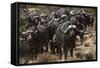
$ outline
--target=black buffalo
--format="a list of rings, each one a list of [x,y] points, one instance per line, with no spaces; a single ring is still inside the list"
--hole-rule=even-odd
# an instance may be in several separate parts
[[[55,41],[53,39],[54,35],[55,37],[55,32],[56,30],[59,26],[61,24],[66,21],[67,21],[68,17],[66,14],[61,15],[61,16],[58,14],[54,14],[53,20],[52,18],[48,23],[47,26],[49,30],[49,37],[50,43],[49,41],[50,45],[50,48],[52,53],[56,52],[55,51],[56,45],[55,46]]]
[[[36,58],[39,51],[40,46],[39,46],[38,42],[38,38],[36,37],[38,37],[37,33],[37,29],[36,26],[32,26],[28,29],[27,30],[25,34],[27,35],[27,42],[29,46],[29,50],[30,56],[29,54],[30,59],[33,59],[33,57]]]
[[[49,39],[48,41],[49,37],[49,33],[48,35],[49,31],[48,33],[48,27],[45,25],[41,24],[42,22],[40,16],[34,15],[36,16],[32,16],[32,19],[30,16],[29,21],[29,27],[26,32],[27,36],[27,40],[29,47],[30,54],[30,58],[32,59],[34,58],[32,57],[37,58],[37,56],[38,54],[44,52],[42,51],[46,51],[47,53],[48,49],[48,43]],[[45,48],[44,49],[44,47],[45,47]]]
[[[60,56],[60,59],[62,59],[62,47],[64,51],[64,58],[67,59],[68,51],[69,49],[70,51],[70,53],[73,58],[73,48],[77,47],[76,46],[75,41],[77,33],[77,26],[76,25],[71,22],[73,21],[69,21],[62,23],[57,29],[55,35],[55,39],[57,46],[57,51]]]

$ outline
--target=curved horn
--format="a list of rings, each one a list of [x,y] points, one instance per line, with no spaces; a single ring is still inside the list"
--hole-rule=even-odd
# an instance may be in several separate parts
[[[68,28],[63,32],[65,33],[71,28],[77,28],[76,25],[69,25]]]
[[[83,26],[83,29],[78,31],[82,32],[85,32],[86,29],[84,25],[82,24],[80,24]]]

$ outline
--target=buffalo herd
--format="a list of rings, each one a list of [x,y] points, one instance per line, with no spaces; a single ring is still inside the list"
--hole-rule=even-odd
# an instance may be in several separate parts
[[[42,54],[42,53],[46,52],[56,55],[58,55],[60,59],[62,59],[62,55],[64,55],[64,59],[67,59],[68,53],[69,50],[71,57],[73,57],[73,49],[76,48],[76,38],[78,35],[81,40],[81,44],[83,44],[84,31],[85,32],[88,26],[89,27],[93,27],[94,20],[94,16],[91,14],[82,10],[79,12],[74,12],[74,10],[69,11],[67,10],[61,13],[55,12],[51,12],[51,14],[42,13],[40,14],[36,13],[38,14],[30,14],[27,18],[28,22],[28,26],[26,31],[25,34],[27,34],[27,41],[29,46],[30,56],[31,59],[36,58],[37,58],[38,54]]]

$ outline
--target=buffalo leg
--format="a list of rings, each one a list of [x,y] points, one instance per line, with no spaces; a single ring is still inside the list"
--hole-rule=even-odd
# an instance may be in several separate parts
[[[28,59],[33,60],[33,49],[31,47],[29,51],[30,53],[29,57],[30,55],[30,58]]]
[[[45,48],[45,52],[48,52],[48,42],[45,46],[46,50]]]
[[[60,59],[62,59],[62,52],[61,47],[57,47],[57,54],[60,55]]]
[[[59,54],[59,47],[57,46],[56,50],[56,54]]]
[[[66,47],[64,47],[64,59],[67,59],[68,52],[68,48]]]
[[[60,59],[62,59],[62,51],[61,46],[59,49]]]
[[[56,50],[55,52],[56,47],[56,43],[52,42],[50,42],[50,49],[52,54],[56,54]]]
[[[80,33],[81,45],[83,44],[83,33]]]
[[[70,51],[71,57],[73,57],[73,48],[71,48]]]

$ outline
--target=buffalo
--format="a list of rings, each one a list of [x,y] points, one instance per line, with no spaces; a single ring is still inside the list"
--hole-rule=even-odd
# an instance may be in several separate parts
[[[60,59],[62,59],[62,49],[63,47],[64,54],[64,58],[67,59],[68,51],[69,49],[70,51],[70,53],[73,58],[73,48],[77,47],[76,46],[76,45],[75,41],[78,30],[76,25],[71,22],[73,21],[69,21],[62,23],[57,29],[55,35],[55,42],[56,40],[58,54],[60,54]]]

